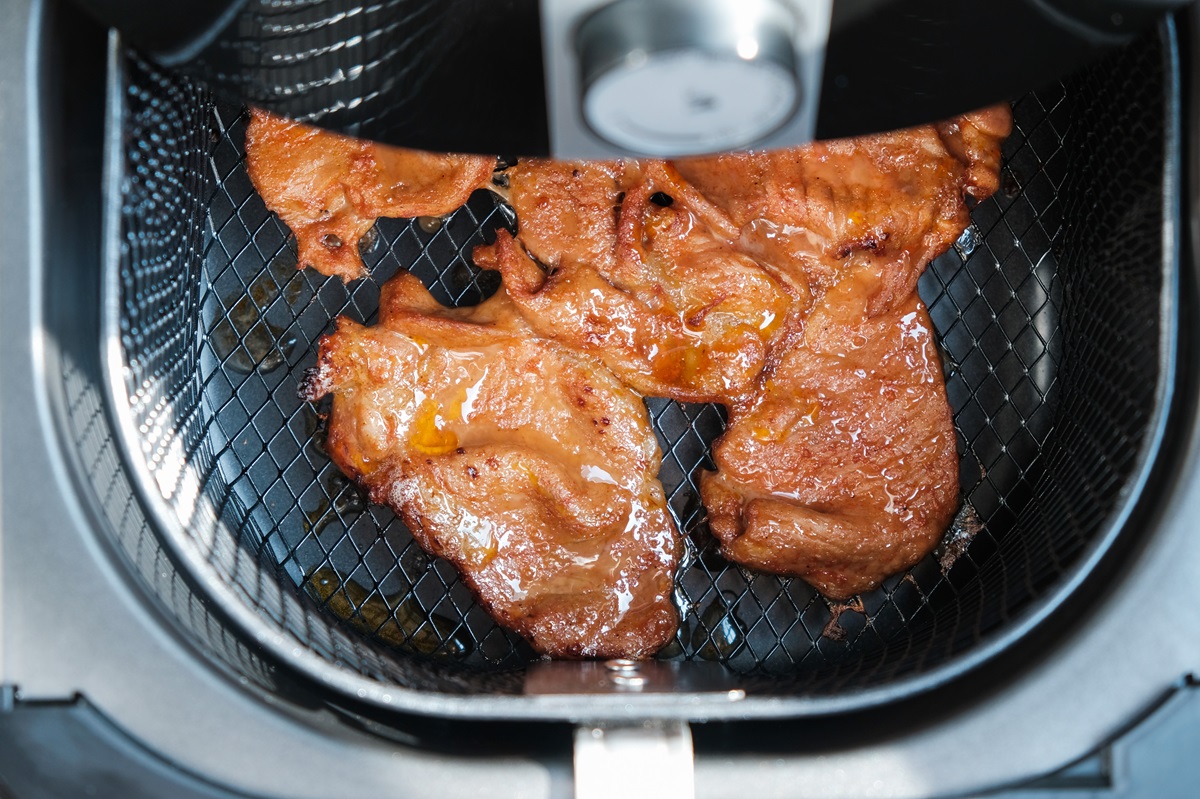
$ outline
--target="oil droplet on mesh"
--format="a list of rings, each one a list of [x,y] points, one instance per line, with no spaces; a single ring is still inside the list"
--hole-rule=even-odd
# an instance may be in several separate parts
[[[510,232],[515,234],[518,229],[518,222],[515,211],[509,203],[498,198],[496,205],[497,212],[502,219],[504,225]]]
[[[690,568],[697,562],[699,557],[696,545],[690,536],[683,538],[683,542],[679,556],[679,562],[678,571],[683,572]]]
[[[285,328],[268,321],[266,315],[271,306],[282,293],[287,304],[295,303],[299,296],[299,276],[289,259],[278,258],[249,284],[246,294],[237,298],[212,332],[211,340],[224,366],[239,373],[270,372],[285,365],[297,342],[297,338]]]
[[[319,535],[324,529],[335,517],[331,510],[331,504],[323,498],[312,511],[305,511],[302,526],[304,531],[313,535]]]
[[[699,620],[691,629],[691,644],[696,653],[696,657],[707,660],[727,660],[742,646],[745,637],[744,624],[738,617],[729,600],[722,596],[713,600],[702,613]]]
[[[445,220],[441,217],[422,216],[417,218],[418,225],[425,233],[434,234],[442,228]]]
[[[303,527],[306,532],[317,535],[321,532],[333,521],[354,516],[365,510],[367,503],[360,489],[340,473],[333,473],[325,483],[326,497],[321,499],[313,510],[304,512]]]
[[[304,586],[308,593],[355,629],[393,646],[427,655],[440,655],[458,658],[464,657],[472,651],[472,643],[462,626],[439,614],[426,612],[408,590],[385,595],[368,589],[355,580],[345,579],[331,567],[321,567],[305,580]]]

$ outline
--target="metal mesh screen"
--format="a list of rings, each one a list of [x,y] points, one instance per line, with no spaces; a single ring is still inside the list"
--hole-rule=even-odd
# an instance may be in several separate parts
[[[63,359],[62,377],[71,425],[72,442],[91,479],[91,484],[105,512],[110,532],[128,559],[128,565],[144,587],[155,595],[203,649],[233,667],[239,676],[268,691],[279,689],[274,669],[246,644],[242,637],[212,611],[181,575],[156,536],[154,528],[141,505],[122,461],[104,410],[104,399],[97,381],[90,371],[68,356]]]
[[[1002,191],[973,210],[973,226],[925,274],[919,287],[939,331],[961,454],[963,512],[936,554],[848,606],[832,606],[801,582],[751,572],[723,561],[707,529],[694,480],[724,422],[720,408],[653,400],[648,403],[665,456],[661,476],[688,550],[676,584],[681,630],[660,658],[723,661],[758,692],[824,694],[875,685],[934,669],[991,637],[1068,575],[1123,501],[1156,408],[1162,263],[1163,57],[1157,39],[1150,39],[1067,82],[1023,97],[1014,104],[1016,128],[1006,147]],[[319,413],[296,398],[296,386],[337,314],[374,322],[380,284],[401,269],[414,271],[446,304],[474,303],[497,288],[469,262],[470,249],[507,221],[490,197],[480,194],[444,221],[381,220],[362,249],[372,277],[349,286],[295,269],[294,242],[254,191],[243,166],[244,110],[219,104],[184,80],[166,76],[131,54],[126,66],[122,252],[119,284],[126,407],[117,408],[139,431],[138,475],[165,504],[169,518],[157,534],[206,565],[200,584],[217,580],[271,629],[329,662],[390,685],[458,693],[515,692],[532,651],[480,609],[449,564],[425,556],[388,509],[368,505],[323,455]]]
[[[317,121],[329,128],[430,149],[468,151],[479,142],[474,135],[487,120],[505,119],[503,124],[490,124],[489,139],[502,149],[519,149],[522,145],[546,152],[545,99],[541,91],[511,91],[511,87],[540,86],[543,73],[538,2],[534,0],[373,0],[367,4],[346,0],[245,0],[232,23],[200,52],[179,65],[224,95],[303,121]],[[489,54],[486,77],[479,74],[484,54]]]

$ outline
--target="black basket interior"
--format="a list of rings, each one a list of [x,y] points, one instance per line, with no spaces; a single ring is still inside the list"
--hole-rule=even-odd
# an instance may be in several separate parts
[[[1165,73],[1161,42],[1152,37],[1073,78],[1016,100],[1000,193],[974,209],[971,229],[930,267],[919,285],[941,339],[961,456],[962,512],[937,553],[853,603],[832,606],[800,581],[757,574],[723,561],[707,529],[694,481],[724,420],[718,407],[653,400],[648,403],[665,456],[661,476],[688,550],[676,584],[682,625],[660,658],[722,661],[758,693],[823,695],[880,685],[939,668],[998,633],[1066,578],[1124,501],[1157,408],[1161,322]],[[470,251],[507,221],[490,196],[481,193],[446,220],[381,220],[362,249],[372,277],[350,285],[295,269],[294,241],[254,191],[244,167],[245,110],[216,103],[205,91],[128,53],[125,63],[119,295],[125,414],[139,433],[134,476],[164,501],[172,517],[155,533],[206,566],[190,576],[201,589],[218,580],[270,630],[319,655],[324,663],[392,686],[454,693],[519,692],[521,668],[536,656],[525,643],[495,625],[448,564],[425,555],[389,510],[369,505],[325,457],[319,411],[297,399],[297,385],[337,314],[372,323],[382,282],[403,268],[414,272],[447,304],[475,303],[497,287],[471,264]]]

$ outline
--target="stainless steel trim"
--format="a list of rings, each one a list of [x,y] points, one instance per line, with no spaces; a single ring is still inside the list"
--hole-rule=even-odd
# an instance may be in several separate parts
[[[526,694],[534,696],[576,696],[584,703],[595,703],[598,696],[611,697],[623,703],[639,695],[658,694],[674,695],[680,702],[695,705],[718,706],[745,700],[746,692],[737,685],[737,677],[718,663],[617,660],[573,662],[559,661],[541,661],[530,665],[527,669],[524,687]]]
[[[608,799],[619,796],[651,796],[657,799],[692,799],[695,795],[692,740],[688,726],[684,722],[659,722],[622,725],[601,724],[580,726],[576,729],[574,739],[575,799]]]
[[[619,148],[650,155],[680,155],[746,147],[764,139],[779,129],[794,113],[802,95],[793,44],[799,22],[779,0],[752,0],[733,4],[712,0],[618,0],[583,19],[576,29],[576,48],[580,62],[583,118],[594,134]]]
[[[540,0],[551,155],[559,158],[582,159],[610,158],[622,155],[636,155],[604,141],[589,128],[583,117],[581,99],[584,95],[582,69],[575,45],[578,27],[584,18],[607,5],[609,0]],[[811,140],[815,125],[833,0],[780,0],[794,15],[798,22],[794,31],[795,66],[799,77],[800,99],[793,114],[777,131],[751,144],[755,147],[769,148],[793,145]]]

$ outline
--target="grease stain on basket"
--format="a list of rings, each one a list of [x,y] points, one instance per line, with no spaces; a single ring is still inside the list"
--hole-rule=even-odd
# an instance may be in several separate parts
[[[326,498],[321,499],[313,510],[304,512],[303,528],[306,533],[318,536],[332,521],[359,514],[366,509],[366,499],[356,485],[340,473],[332,472],[325,483]]]
[[[442,217],[423,216],[417,218],[417,224],[421,230],[428,234],[433,234],[439,231],[443,226],[446,218]]]
[[[472,645],[462,626],[439,614],[426,612],[408,590],[385,595],[369,590],[355,580],[343,578],[334,568],[326,566],[318,569],[305,579],[304,588],[334,614],[359,631],[393,646],[427,655],[438,655],[463,658],[472,652]]]
[[[314,453],[324,461],[329,457],[326,450],[327,430],[327,414],[320,412],[313,407],[313,403],[306,403],[301,406],[301,416],[303,424],[303,440],[307,442],[307,446],[311,446]],[[328,402],[322,399],[322,403]]]
[[[733,600],[723,595],[719,595],[704,610],[690,631],[690,642],[698,659],[727,661],[745,644],[745,622],[738,617],[733,605]]]
[[[266,316],[273,304],[282,296],[287,304],[292,305],[299,299],[302,277],[285,258],[277,258],[247,286],[245,294],[234,299],[225,297],[224,303],[229,310],[212,331],[211,340],[223,365],[230,370],[245,374],[256,372],[271,372],[286,364],[297,343],[297,337],[286,327],[281,327],[267,320]]]

